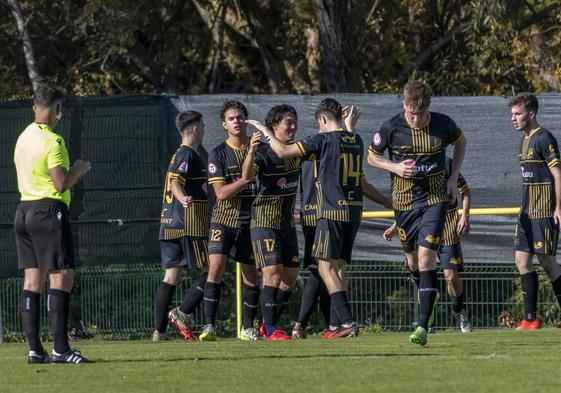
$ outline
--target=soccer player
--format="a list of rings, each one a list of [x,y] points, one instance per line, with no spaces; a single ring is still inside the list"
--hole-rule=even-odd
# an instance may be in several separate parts
[[[519,156],[523,187],[522,203],[514,238],[515,252],[515,263],[520,274],[521,286],[524,302],[524,318],[516,330],[533,330],[541,328],[537,317],[538,278],[533,266],[533,255],[537,255],[539,263],[551,281],[554,293],[561,304],[561,267],[557,264],[555,259],[561,221],[561,163],[556,138],[547,130],[537,123],[538,101],[534,94],[520,93],[509,102],[512,114],[511,119],[516,130],[525,132],[520,141]]]
[[[328,98],[321,101],[315,114],[320,132],[293,144],[286,144],[278,140],[272,131],[255,120],[248,121],[265,135],[275,153],[281,158],[306,157],[315,154],[318,161],[318,174],[316,183],[318,195],[318,218],[314,243],[315,256],[318,260],[319,272],[331,296],[331,303],[337,313],[341,326],[332,337],[343,337],[358,335],[358,327],[352,316],[347,297],[345,271],[347,264],[351,262],[352,248],[361,219],[363,203],[362,183],[363,179],[362,165],[363,143],[359,135],[343,130],[342,107],[335,99]]]
[[[247,108],[239,101],[226,101],[221,105],[220,114],[222,124],[228,135],[226,140],[211,151],[209,155],[208,173],[209,177],[208,183],[213,187],[217,201],[211,216],[209,243],[209,272],[204,292],[204,305],[205,325],[199,339],[203,341],[216,341],[216,331],[215,322],[220,296],[222,280],[227,260],[232,248],[236,248],[235,261],[241,263],[243,283],[242,289],[243,311],[243,328],[240,338],[247,341],[256,341],[260,335],[254,327],[254,321],[258,306],[259,294],[257,270],[252,259],[250,231],[251,208],[255,195],[255,180],[244,180],[241,175],[242,166],[249,149],[249,138],[246,131]]]
[[[266,144],[260,142],[261,133],[257,132],[252,136],[248,156],[248,160],[244,162],[242,178],[249,180],[257,176],[257,195],[253,203],[251,225],[251,238],[256,265],[262,271],[264,284],[261,301],[263,316],[265,337],[269,340],[286,340],[290,338],[285,331],[277,327],[277,323],[288,304],[291,292],[295,285],[299,270],[298,241],[294,221],[294,208],[300,173],[301,157],[282,159]],[[266,126],[273,131],[278,140],[286,144],[292,141],[297,130],[297,114],[294,108],[288,105],[278,105],[271,108],[266,117]]]
[[[426,345],[428,324],[437,293],[436,257],[442,238],[448,202],[456,199],[459,172],[465,155],[466,140],[462,132],[451,118],[445,115],[428,111],[432,93],[429,86],[419,81],[411,81],[404,86],[403,111],[384,123],[379,131],[375,133],[369,149],[368,161],[369,165],[388,171],[392,174],[392,198],[398,232],[409,266],[419,266],[420,273],[419,296],[420,305],[419,326],[409,338],[411,342]],[[454,144],[453,163],[451,173],[447,176],[445,166],[446,146]],[[388,150],[389,160],[383,157],[384,150]]]
[[[458,200],[450,201],[447,209],[441,245],[438,254],[438,258],[442,265],[443,270],[447,285],[447,293],[451,299],[453,312],[457,322],[458,326],[463,333],[467,333],[471,332],[472,328],[466,313],[464,305],[464,289],[460,274],[463,270],[463,258],[460,241],[460,238],[468,233],[470,225],[469,220],[469,214],[471,203],[471,193],[467,183],[460,172],[458,179],[458,190],[462,198],[462,203],[463,213],[460,217],[458,210]],[[408,265],[412,281],[414,281],[418,289],[420,276],[417,264],[412,266]],[[389,241],[397,232],[395,221],[383,234],[384,238]],[[446,157],[446,168],[448,175],[452,168],[452,160]]]
[[[329,293],[319,274],[317,261],[313,254],[313,245],[316,229],[318,203],[317,196],[316,182],[318,170],[318,162],[315,155],[308,160],[303,161],[301,165],[300,188],[300,214],[302,229],[304,237],[304,253],[303,264],[304,268],[309,268],[310,274],[303,289],[302,298],[298,320],[294,325],[292,331],[292,339],[307,338],[306,328],[318,302],[328,328],[321,337],[328,340],[341,326],[336,312],[331,306]],[[364,196],[391,209],[391,200],[381,194],[369,183],[363,178],[362,183]],[[343,120],[347,131],[352,132],[360,116],[360,108],[356,106],[344,106],[343,111]]]
[[[14,158],[17,174],[18,188],[21,195],[21,202],[16,211],[14,222],[18,260],[18,267],[24,271],[24,281],[20,299],[20,311],[23,328],[29,344],[28,363],[85,363],[90,362],[78,351],[72,350],[69,345],[67,328],[68,324],[70,295],[73,286],[74,254],[68,211],[71,200],[70,188],[89,172],[91,167],[88,161],[76,160],[72,166],[69,165],[69,158],[64,139],[54,131],[62,115],[62,94],[57,90],[49,86],[38,87],[34,95],[33,110],[36,118],[19,136],[15,147]],[[51,359],[43,348],[40,337],[40,299],[46,279],[49,278],[48,305],[49,316],[54,342]]]
[[[189,110],[176,115],[175,124],[181,136],[181,144],[171,159],[165,179],[159,234],[162,262],[165,272],[164,278],[156,292],[154,312],[155,316],[155,329],[151,339],[156,342],[165,339],[168,318],[178,329],[186,341],[193,341],[195,338],[190,329],[188,317],[202,301],[208,268],[208,232],[209,228],[207,190],[207,171],[206,164],[200,155],[199,149],[204,138],[204,123],[201,113]],[[198,273],[180,306],[168,311],[174,293],[182,278],[183,272],[186,267],[197,271]]]

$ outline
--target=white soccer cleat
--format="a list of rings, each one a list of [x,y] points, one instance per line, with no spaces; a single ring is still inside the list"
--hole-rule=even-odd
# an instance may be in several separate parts
[[[455,314],[455,317],[458,325],[462,333],[468,333],[472,331],[472,326],[465,312],[465,309],[460,312]]]

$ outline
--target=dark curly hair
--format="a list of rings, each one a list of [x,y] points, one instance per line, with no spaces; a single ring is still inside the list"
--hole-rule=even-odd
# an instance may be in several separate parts
[[[535,94],[524,92],[518,94],[514,97],[508,103],[509,107],[521,105],[527,112],[533,112],[537,115],[539,107],[539,103]]]

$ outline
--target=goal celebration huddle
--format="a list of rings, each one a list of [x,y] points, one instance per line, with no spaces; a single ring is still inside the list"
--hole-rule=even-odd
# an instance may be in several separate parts
[[[321,338],[334,339],[359,335],[359,327],[352,314],[347,291],[346,268],[352,261],[353,244],[360,225],[365,197],[394,212],[396,221],[380,235],[389,241],[396,235],[401,242],[409,274],[418,289],[419,316],[417,329],[408,336],[411,343],[426,345],[437,296],[437,262],[441,263],[454,315],[463,333],[473,330],[465,305],[461,274],[464,264],[460,239],[469,232],[471,197],[469,181],[460,174],[468,142],[460,127],[447,115],[430,111],[431,88],[421,81],[411,81],[403,88],[403,110],[368,134],[356,130],[361,108],[326,97],[319,103],[315,112],[318,133],[302,139],[298,138],[298,110],[286,104],[273,105],[262,122],[253,119],[241,101],[224,101],[219,114],[225,133],[225,141],[212,149],[207,157],[202,152],[206,125],[202,114],[191,110],[181,111],[174,120],[182,142],[171,159],[164,182],[159,237],[163,278],[155,293],[153,342],[165,340],[171,322],[186,340],[216,341],[216,321],[226,264],[233,260],[241,264],[243,325],[239,338],[246,341],[305,339],[308,322],[318,306],[328,326]],[[29,363],[84,363],[90,360],[69,346],[67,333],[69,298],[73,282],[74,256],[67,211],[71,201],[69,189],[90,171],[90,162],[78,160],[70,167],[64,139],[53,131],[62,114],[61,93],[50,87],[39,88],[34,97],[35,121],[19,136],[14,153],[21,203],[16,212],[15,225],[19,268],[25,272],[20,301],[22,324],[29,343]],[[561,302],[561,269],[555,259],[561,216],[561,162],[556,138],[537,122],[538,101],[534,94],[522,93],[513,98],[505,112],[522,136],[518,153],[522,177],[522,204],[514,235],[515,263],[520,274],[525,310],[519,330],[540,329],[537,317],[538,279],[532,263],[534,253],[550,280],[556,297]],[[301,268],[309,270],[296,322],[287,330],[278,323],[287,307]],[[47,276],[50,283],[48,307],[55,347],[49,356],[40,339],[39,302]],[[390,173],[392,183],[391,196],[385,196],[365,179],[363,163]],[[169,308],[186,269],[197,272],[179,307]],[[189,317],[199,306],[203,308],[204,326],[198,337],[191,331]],[[296,225],[301,225],[304,239],[297,238]]]

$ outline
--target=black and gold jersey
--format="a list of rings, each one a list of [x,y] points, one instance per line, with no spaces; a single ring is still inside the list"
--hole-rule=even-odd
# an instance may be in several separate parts
[[[279,158],[269,145],[262,143],[257,148],[254,159],[254,166],[257,176],[257,195],[253,203],[251,228],[268,228],[277,229],[294,227],[294,212],[296,196],[299,181],[301,158],[299,157],[284,159]]]
[[[369,154],[378,155],[383,155],[384,151],[388,150],[389,159],[394,162],[401,162],[407,159],[413,159],[416,163],[417,173],[411,178],[402,178],[392,173],[392,200],[394,209],[405,211],[435,204],[448,202],[448,196],[446,190],[447,178],[445,166],[445,152],[448,145],[457,143],[464,137],[462,132],[451,118],[443,114],[429,111],[427,122],[419,128],[412,127],[404,113],[400,113],[384,123],[379,131],[375,133],[373,140],[369,148]]]
[[[242,166],[248,151],[248,147],[237,148],[229,144],[225,141],[212,150],[209,155],[208,162],[208,181],[209,185],[217,183],[230,184],[238,181],[241,177]],[[256,183],[251,181],[241,192],[227,200],[216,200],[212,213],[211,222],[229,227],[236,228],[249,225],[251,217],[251,207],[255,197]]]
[[[337,130],[332,132],[319,133],[296,142],[296,146],[300,149],[300,156],[308,158],[317,157],[318,170],[316,184],[317,190],[318,212],[317,217],[342,222],[360,222],[362,217],[363,203],[363,196],[361,184],[363,153],[363,141],[359,135],[342,130]]]
[[[197,236],[204,237],[208,236],[209,224],[207,193],[207,171],[206,166],[197,151],[187,145],[181,145],[172,157],[166,176],[163,197],[159,240],[170,240],[185,236]],[[177,179],[183,188],[185,194],[192,197],[192,204],[186,209],[174,196],[171,189],[171,183],[172,179]]]
[[[457,233],[457,226],[460,219],[458,198],[460,198],[459,194],[455,201],[450,201],[447,208],[443,233],[442,238],[442,245],[447,246],[457,244],[461,241]],[[468,185],[462,174],[460,172],[457,185],[459,193],[462,194],[468,190]],[[453,162],[451,158],[446,157],[446,173],[448,178],[452,171],[452,166]]]
[[[523,187],[521,213],[526,215],[531,219],[551,218],[555,209],[556,199],[555,195],[554,180],[550,170],[551,167],[561,164],[558,146],[556,139],[547,129],[540,127],[521,137],[519,152],[519,156]]]
[[[300,215],[302,226],[316,226],[318,205],[317,194],[316,181],[318,174],[318,163],[314,154],[308,161],[302,161],[301,165],[300,188]]]

